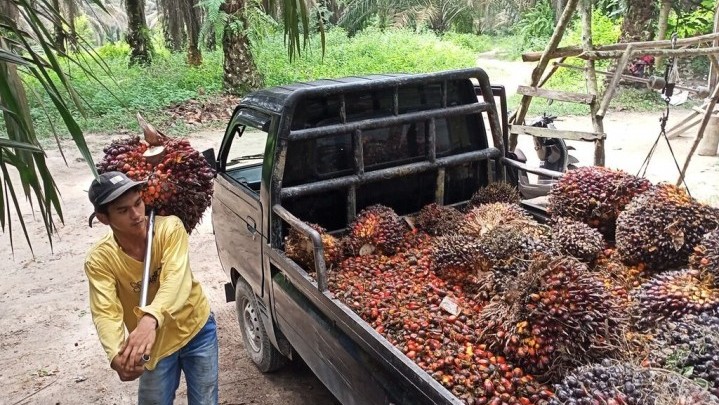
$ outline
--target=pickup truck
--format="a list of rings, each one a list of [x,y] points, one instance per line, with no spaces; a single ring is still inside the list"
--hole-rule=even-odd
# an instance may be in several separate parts
[[[376,204],[388,205],[400,215],[412,215],[431,202],[462,207],[479,188],[506,178],[507,164],[522,166],[505,156],[506,113],[498,113],[496,97],[477,97],[482,94],[503,95],[503,87],[492,87],[484,70],[476,68],[427,74],[376,75],[302,83],[259,90],[244,97],[234,111],[217,154],[212,219],[220,261],[231,282],[224,285],[228,301],[235,301],[245,349],[261,371],[270,373],[298,354],[342,404],[460,404],[459,400],[327,290],[327,272],[320,235],[305,222],[317,223],[334,234],[342,235],[361,209]],[[314,244],[315,272],[311,275],[284,254],[283,242],[291,227],[307,235]]]

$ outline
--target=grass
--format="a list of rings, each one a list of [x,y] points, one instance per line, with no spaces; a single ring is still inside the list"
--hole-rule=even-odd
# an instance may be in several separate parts
[[[519,45],[521,38],[516,35],[493,37],[482,35],[447,33],[442,36],[429,32],[420,33],[402,29],[381,30],[370,28],[349,37],[340,29],[332,29],[327,32],[326,54],[322,55],[319,37],[313,37],[309,47],[295,60],[289,63],[282,33],[270,34],[253,46],[254,59],[267,87],[316,79],[392,72],[417,73],[475,66],[478,53],[493,51],[498,59],[517,60],[523,51]],[[85,117],[75,110],[78,121],[85,132],[108,133],[139,132],[134,114],[139,111],[151,122],[162,128],[171,127],[174,134],[185,134],[198,128],[186,126],[181,120],[173,120],[164,110],[171,106],[192,99],[212,98],[222,92],[223,56],[221,51],[203,52],[203,64],[199,67],[186,66],[184,53],[174,54],[159,46],[151,66],[128,68],[129,48],[124,42],[102,46],[96,50],[110,69],[111,75],[98,67],[92,67],[92,76],[66,62],[66,72],[85,104]],[[33,119],[39,137],[48,138],[52,132],[51,120],[60,133],[64,127],[38,84],[29,77],[24,77],[28,85]],[[655,94],[626,88],[614,99],[613,106],[639,111],[654,111],[664,106]],[[561,68],[544,87],[558,90],[585,92],[582,72]],[[531,105],[530,114],[550,113],[562,116],[588,114],[588,106],[558,102],[548,105],[547,101],[537,99]],[[517,108],[519,96],[510,98],[510,108]],[[81,59],[87,55],[73,55]],[[100,85],[93,75],[105,85]]]

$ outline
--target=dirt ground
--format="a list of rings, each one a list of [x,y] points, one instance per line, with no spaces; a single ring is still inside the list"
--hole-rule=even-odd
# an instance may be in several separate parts
[[[48,148],[48,162],[62,195],[65,224],[58,224],[58,233],[54,236],[52,249],[47,242],[41,222],[25,207],[24,214],[33,242],[34,255],[28,248],[15,224],[15,249],[11,251],[8,234],[0,235],[0,258],[6,263],[0,273],[0,305],[3,309],[0,326],[0,404],[127,404],[135,402],[137,382],[122,383],[110,368],[98,341],[88,310],[87,283],[82,267],[85,254],[91,244],[108,230],[100,224],[88,229],[87,219],[91,209],[85,193],[92,179],[89,170],[71,144],[66,142],[67,166],[54,148]],[[244,352],[233,303],[225,303],[223,285],[227,281],[216,254],[209,211],[202,223],[190,238],[192,268],[209,297],[218,322],[220,351],[220,404],[333,404],[335,400],[302,362],[296,362],[278,373],[267,375],[259,373]],[[609,112],[606,121],[607,142],[606,146],[607,166],[637,172],[658,133],[658,113]],[[688,187],[695,197],[719,207],[719,157],[695,156],[688,177]],[[646,175],[652,180],[675,182],[678,174],[665,143],[661,142]],[[197,150],[219,146],[222,131],[203,131],[189,137]],[[591,130],[589,118],[573,117],[556,123],[561,129]],[[693,133],[671,141],[681,165],[690,146]],[[110,142],[111,136],[90,135],[86,137],[96,159],[100,157],[102,146]],[[578,144],[575,154],[583,165],[592,161],[593,150],[590,144]],[[675,110],[670,120],[670,125],[689,113]],[[522,139],[519,146],[528,152],[532,150],[530,139]],[[185,390],[181,387],[177,403],[186,403]]]

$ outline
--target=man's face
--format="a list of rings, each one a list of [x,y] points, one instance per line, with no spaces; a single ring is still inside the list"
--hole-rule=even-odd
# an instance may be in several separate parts
[[[145,234],[146,228],[145,205],[139,191],[135,189],[127,192],[108,205],[108,214],[97,213],[97,217],[102,223],[110,226],[113,230],[113,232],[129,236],[134,235],[141,237]]]

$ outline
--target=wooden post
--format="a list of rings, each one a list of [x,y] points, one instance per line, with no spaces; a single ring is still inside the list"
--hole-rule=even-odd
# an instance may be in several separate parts
[[[594,60],[585,60],[585,78],[587,85],[588,93],[595,97],[595,101],[590,104],[590,115],[592,120],[593,129],[595,133],[604,133],[603,124],[603,115],[599,115],[597,102],[598,94],[598,87]],[[582,0],[580,7],[580,11],[582,20],[582,43],[584,51],[591,51],[594,49],[592,35],[592,0]],[[595,140],[594,166],[604,166],[605,161],[604,146],[604,138]]]
[[[568,0],[561,17],[537,65],[533,71],[531,77],[531,87],[536,87],[540,80],[543,73],[551,58],[551,54],[557,47],[563,36],[565,30],[573,15],[579,0]],[[529,96],[523,96],[518,110],[513,123],[519,124],[523,123],[532,98]],[[511,151],[515,149],[517,144],[517,134],[510,135],[509,150]]]
[[[615,73],[606,89],[602,100],[597,112],[598,116],[604,117],[608,108],[615,91],[621,79],[622,73],[628,63],[634,48],[630,45],[629,45],[620,59],[617,64]]]
[[[658,29],[657,40],[665,40],[667,32],[668,26],[668,19],[672,4],[672,0],[661,0],[660,12],[658,22]],[[656,59],[655,67],[660,70],[663,63],[663,58],[660,57]]]
[[[719,97],[719,85],[716,85],[710,97],[709,103],[706,108],[706,111],[695,140],[692,146],[682,169],[678,180],[676,184],[678,187],[683,182],[690,162],[702,138],[717,101],[717,97]]]
[[[716,55],[711,54],[710,58],[712,69],[709,76],[708,85],[711,90],[717,83],[717,76],[718,78],[717,70],[719,67],[717,63]],[[715,9],[714,22],[714,33],[719,35],[719,2],[718,2]],[[715,38],[713,42],[713,47],[719,47],[719,38]]]

